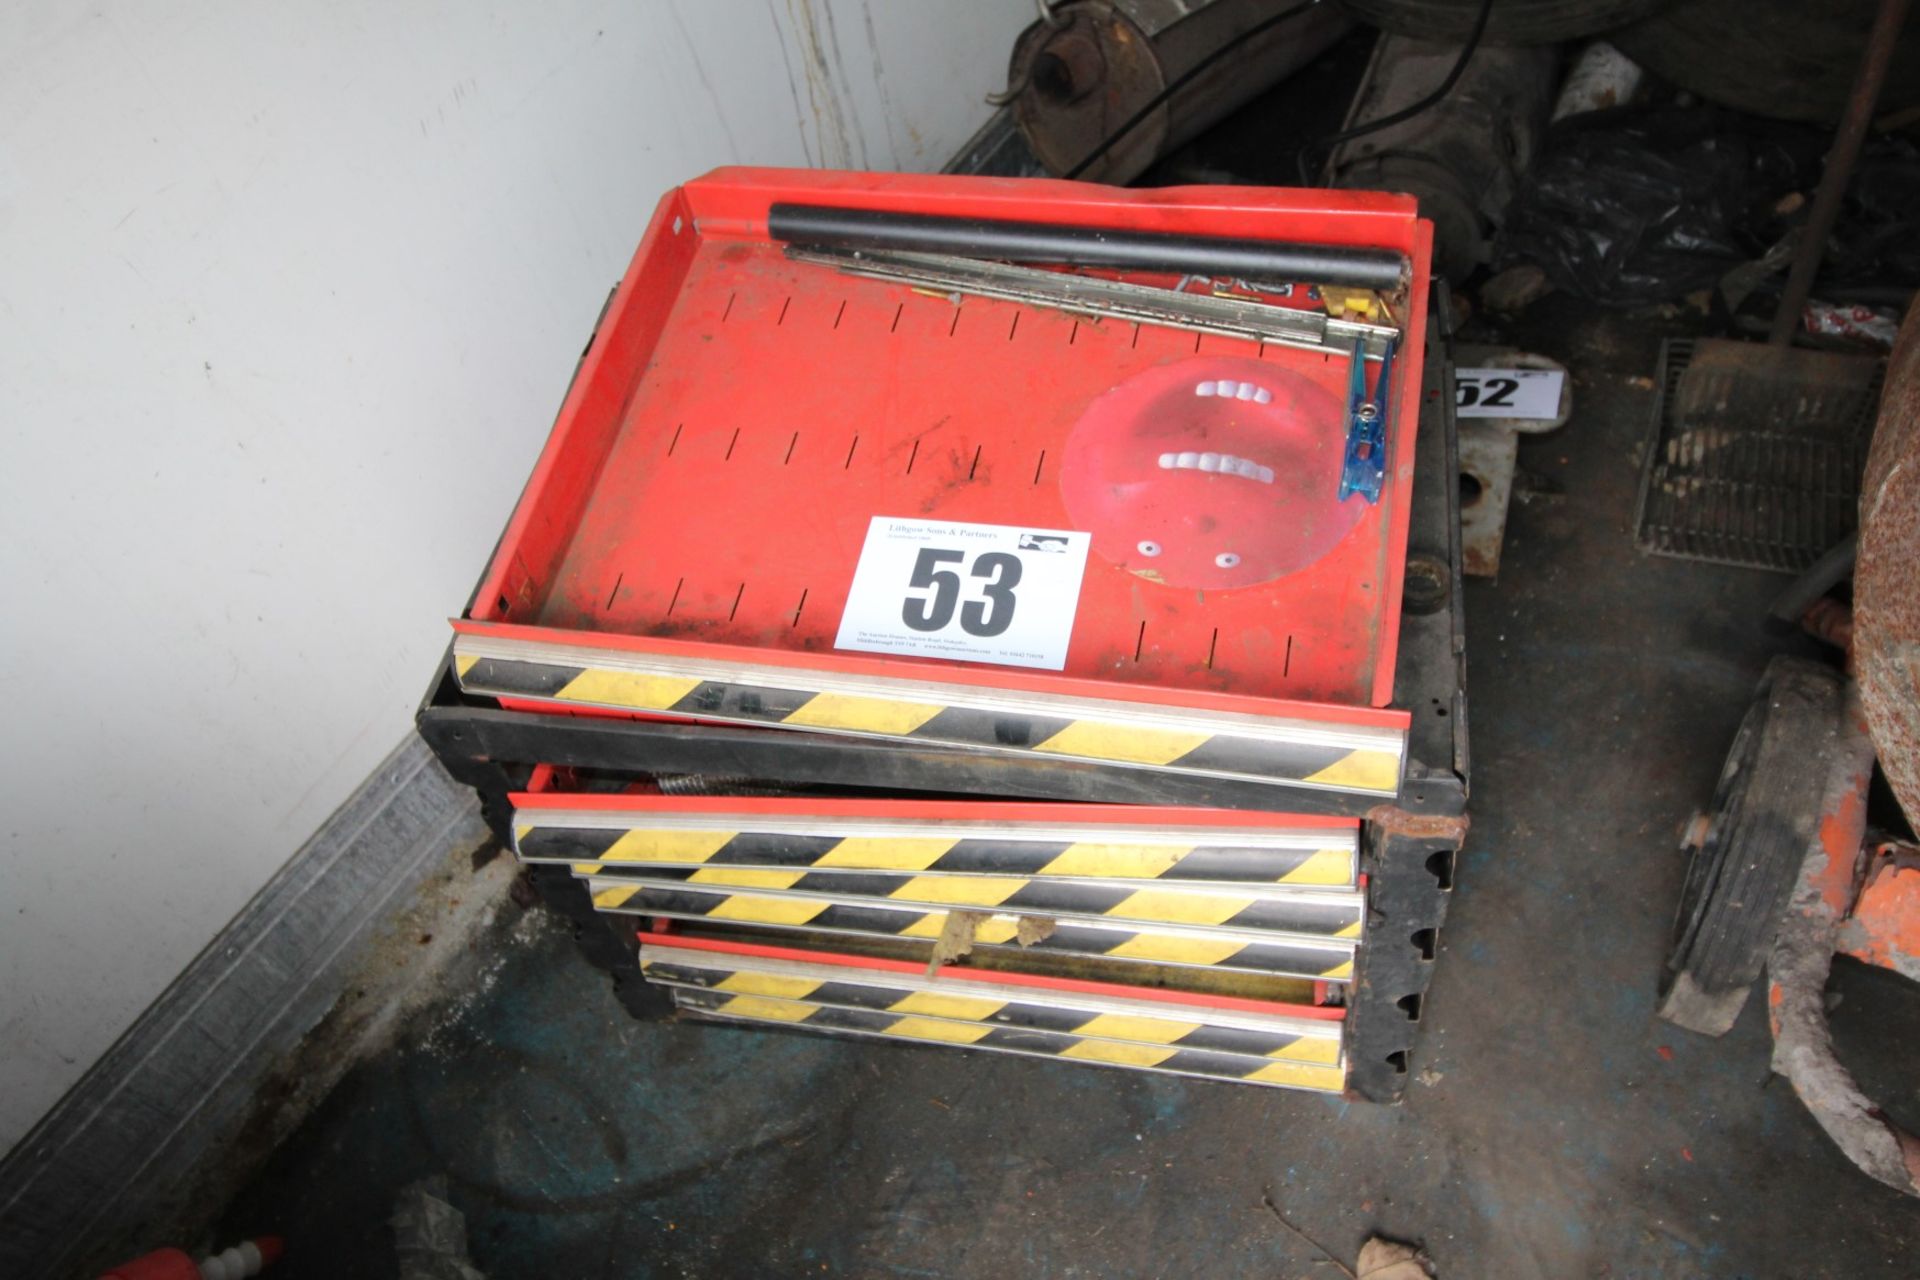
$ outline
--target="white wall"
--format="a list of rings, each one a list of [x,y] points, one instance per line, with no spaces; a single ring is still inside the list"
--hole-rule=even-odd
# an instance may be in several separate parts
[[[723,162],[935,169],[981,122],[1031,0],[531,0],[519,5],[427,0],[123,0],[13,0],[0,19],[0,743],[0,1148],[10,1147],[395,744],[540,444],[590,325],[665,188]]]

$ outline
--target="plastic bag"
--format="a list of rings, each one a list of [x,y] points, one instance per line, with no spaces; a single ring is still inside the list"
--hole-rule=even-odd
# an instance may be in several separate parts
[[[1496,247],[1496,267],[1538,264],[1556,287],[1607,306],[1636,306],[1675,299],[1712,284],[1730,268],[1755,254],[1740,232],[1740,223],[1760,189],[1788,190],[1797,166],[1772,151],[1759,158],[1739,133],[1717,133],[1700,113],[1604,113],[1573,118],[1551,134],[1548,146],[1525,179]]]
[[[1761,258],[1804,216],[1804,202],[1782,201],[1816,186],[1831,135],[1826,129],[1759,119],[1722,108],[1698,107],[1625,108],[1572,118],[1556,126],[1518,193],[1495,249],[1495,267],[1537,264],[1555,287],[1606,306],[1630,307],[1673,301],[1714,284],[1734,266]],[[1920,152],[1898,139],[1875,138],[1858,164],[1819,277],[1823,297],[1859,289],[1902,292],[1920,279]],[[1777,291],[1777,279],[1761,287]]]

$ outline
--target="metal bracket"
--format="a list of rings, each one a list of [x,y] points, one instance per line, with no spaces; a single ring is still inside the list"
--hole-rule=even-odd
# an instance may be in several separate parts
[[[795,246],[787,248],[789,258],[837,268],[850,274],[946,293],[988,297],[1054,308],[1096,319],[1114,318],[1270,343],[1325,353],[1361,352],[1365,359],[1385,359],[1401,335],[1396,328],[1339,319],[1315,312],[1236,298],[1200,295],[1069,272],[1053,271],[958,256],[892,251],[842,251]]]
[[[1381,355],[1379,369],[1370,395],[1366,385],[1365,351],[1357,339],[1352,346],[1347,414],[1347,440],[1338,497],[1342,502],[1357,492],[1369,503],[1377,503],[1383,485],[1390,410],[1391,378],[1395,341],[1389,338]]]

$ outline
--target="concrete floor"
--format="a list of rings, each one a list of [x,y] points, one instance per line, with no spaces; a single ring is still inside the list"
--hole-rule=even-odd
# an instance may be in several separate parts
[[[225,1214],[226,1234],[280,1229],[291,1245],[278,1277],[394,1274],[388,1217],[399,1186],[441,1172],[469,1222],[475,1263],[491,1276],[1336,1276],[1373,1232],[1422,1242],[1446,1277],[1913,1277],[1920,1207],[1847,1166],[1767,1065],[1769,1038],[1756,1006],[1723,1041],[1694,1038],[1653,1018],[1655,980],[1682,871],[1674,833],[1709,789],[1765,658],[1785,646],[1757,625],[1778,577],[1639,555],[1629,528],[1659,332],[1645,321],[1597,318],[1549,299],[1511,337],[1575,369],[1577,410],[1570,426],[1521,449],[1536,495],[1513,511],[1502,578],[1468,588],[1475,818],[1406,1105],[1388,1110],[1313,1096],[927,1048],[627,1019],[558,924],[536,910],[499,934],[469,990],[385,1056],[356,1069]],[[1869,1029],[1886,1001],[1913,1027],[1911,990],[1867,981],[1849,1005]],[[1888,1077],[1914,1105],[1908,1069]]]

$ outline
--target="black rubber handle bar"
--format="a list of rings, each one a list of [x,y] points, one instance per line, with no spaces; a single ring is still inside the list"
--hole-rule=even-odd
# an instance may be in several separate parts
[[[770,209],[769,233],[776,242],[842,250],[918,252],[1017,262],[1107,267],[1277,281],[1314,282],[1393,292],[1409,283],[1409,263],[1403,254],[1389,250],[1172,234],[780,203]]]

